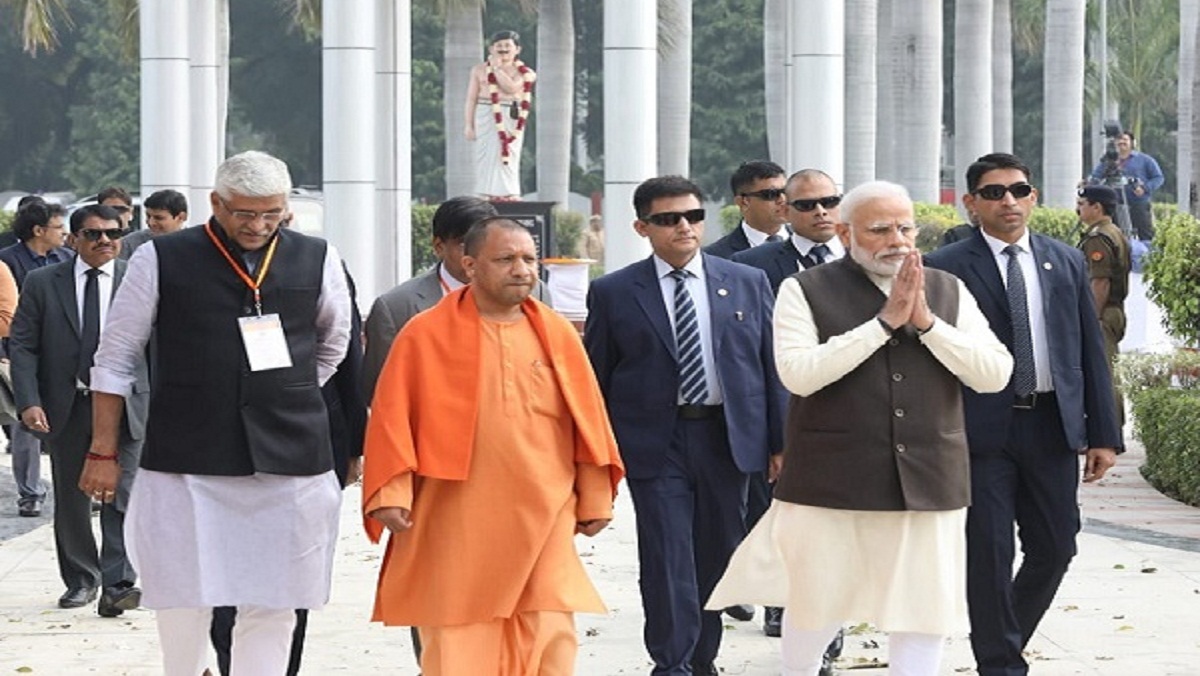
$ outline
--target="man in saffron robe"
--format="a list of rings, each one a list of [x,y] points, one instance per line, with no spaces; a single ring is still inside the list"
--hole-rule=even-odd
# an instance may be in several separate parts
[[[397,337],[378,382],[367,432],[363,496],[366,529],[375,541],[386,527],[391,533],[379,580],[373,619],[389,625],[418,626],[423,644],[422,669],[425,676],[572,674],[577,646],[572,612],[604,612],[604,607],[573,547],[573,534],[595,535],[611,520],[615,486],[624,473],[599,390],[578,335],[568,322],[528,296],[536,282],[537,250],[528,232],[512,220],[492,218],[473,226],[464,239],[464,265],[472,284],[447,295],[437,306],[413,318]]]

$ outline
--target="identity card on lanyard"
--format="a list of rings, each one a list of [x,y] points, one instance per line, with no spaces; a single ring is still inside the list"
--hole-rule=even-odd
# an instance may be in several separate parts
[[[260,266],[257,277],[253,279],[239,266],[211,230],[211,224],[206,223],[205,228],[209,238],[242,280],[253,291],[256,315],[238,318],[239,329],[251,371],[261,371],[291,367],[292,363],[280,317],[277,313],[263,314],[260,289],[273,259],[279,238],[275,237],[271,242]]]

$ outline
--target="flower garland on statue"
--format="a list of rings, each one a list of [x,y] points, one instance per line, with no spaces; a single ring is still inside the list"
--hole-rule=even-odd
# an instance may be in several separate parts
[[[532,70],[518,59],[515,64],[523,82],[522,90],[515,102],[518,106],[518,113],[514,130],[511,134],[505,129],[503,118],[503,112],[497,78],[490,62],[487,63],[487,82],[493,116],[501,145],[501,159],[503,164],[508,165],[511,159],[511,151],[510,146],[522,136],[531,108],[531,99],[535,76]]]

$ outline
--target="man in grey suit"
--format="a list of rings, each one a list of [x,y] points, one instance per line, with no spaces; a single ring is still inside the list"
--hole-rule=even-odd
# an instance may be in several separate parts
[[[499,214],[491,202],[470,196],[460,196],[445,200],[434,213],[432,225],[433,247],[439,261],[433,268],[398,285],[376,299],[365,323],[367,342],[363,366],[363,388],[368,401],[372,398],[378,378],[396,335],[413,316],[433,306],[445,295],[467,284],[468,278],[461,263],[464,255],[462,239],[474,223]],[[551,303],[550,295],[544,284],[537,282],[532,297],[547,304]]]
[[[23,425],[45,440],[52,459],[55,540],[60,574],[67,589],[57,603],[62,608],[81,607],[92,601],[103,584],[97,611],[102,617],[114,617],[139,605],[141,593],[135,585],[136,577],[125,551],[123,532],[124,513],[140,451],[148,405],[149,382],[144,361],[140,366],[134,395],[127,399],[120,451],[122,474],[115,495],[105,495],[101,515],[102,544],[98,553],[90,521],[91,498],[77,487],[92,436],[92,405],[89,388],[91,367],[110,300],[125,271],[125,262],[116,260],[124,232],[118,212],[105,205],[89,205],[71,215],[69,244],[78,252],[77,258],[33,271],[27,277],[13,323],[10,344],[15,397]]]

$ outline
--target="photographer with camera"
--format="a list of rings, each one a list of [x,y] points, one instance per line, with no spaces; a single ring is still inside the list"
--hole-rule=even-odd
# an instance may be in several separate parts
[[[1110,139],[1109,149],[1091,173],[1091,183],[1101,183],[1114,188],[1123,187],[1125,203],[1128,207],[1133,233],[1136,238],[1145,242],[1151,242],[1154,232],[1151,199],[1152,193],[1163,185],[1164,177],[1157,161],[1151,156],[1134,150],[1135,139],[1132,131],[1124,130],[1113,134],[1110,127],[1105,130]]]

